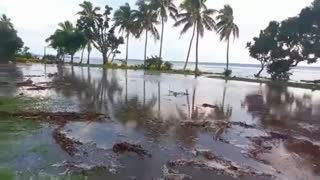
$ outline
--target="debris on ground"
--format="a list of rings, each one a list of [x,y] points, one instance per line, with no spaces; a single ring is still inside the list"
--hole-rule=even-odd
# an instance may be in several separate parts
[[[201,149],[197,149],[194,151],[194,155],[197,156],[202,156],[206,159],[209,160],[213,160],[217,157],[216,156],[211,150],[205,150],[207,149],[203,150]]]
[[[0,110],[0,115],[7,115],[24,118],[26,119],[30,119],[48,122],[54,124],[63,125],[70,121],[76,121],[74,122],[85,121],[91,121],[98,122],[103,121],[104,118],[108,118],[104,115],[99,113],[91,112],[80,113],[74,112],[14,112],[16,113],[2,112]]]
[[[50,78],[57,76],[58,76],[58,73],[48,73],[47,77],[48,76]]]
[[[55,140],[60,146],[63,150],[67,152],[70,156],[74,156],[77,151],[76,145],[82,145],[82,143],[76,140],[69,138],[64,134],[62,133],[57,129],[55,130],[54,130],[52,135]]]
[[[234,122],[228,122],[232,125],[234,125],[239,126],[245,128],[256,128],[256,126],[254,125],[250,125],[243,122],[238,122],[232,121]]]
[[[170,89],[169,93],[169,97],[170,96],[178,97],[190,95],[186,92],[179,92],[171,91]]]
[[[170,168],[169,168],[165,165],[162,169],[163,174],[160,178],[160,180],[187,180],[192,178],[192,177],[185,174],[180,173],[176,170],[174,170]]]
[[[215,105],[207,104],[206,103],[201,106],[205,108],[210,108],[217,109],[219,107]]]
[[[248,175],[249,176],[257,176],[268,177],[272,177],[272,175],[261,172],[259,172],[253,168],[244,166],[244,167],[238,165],[230,161],[226,160],[217,157],[215,158],[207,161],[199,160],[195,159],[195,160],[184,159],[180,159],[168,162],[168,166],[171,168],[177,168],[185,166],[187,166],[200,169],[214,171],[219,174],[231,176],[236,178]]]
[[[152,156],[147,150],[143,149],[141,145],[137,144],[134,144],[126,142],[122,142],[120,143],[114,144],[113,148],[113,152],[116,153],[118,153],[133,152],[141,156],[146,156],[150,157]]]
[[[30,77],[28,78],[35,77],[43,77],[45,75],[24,75],[24,77]]]
[[[210,126],[211,122],[209,121],[195,121],[190,120],[186,121],[182,121],[181,125],[187,127],[199,127],[197,128],[201,127],[204,128]]]
[[[29,88],[26,89],[30,91],[31,90],[38,90],[36,91],[42,90],[46,90],[51,88],[51,87],[37,86],[35,85]]]
[[[28,79],[28,80],[20,82],[18,82],[15,84],[19,87],[26,86],[32,86],[33,85],[33,81],[30,79]]]

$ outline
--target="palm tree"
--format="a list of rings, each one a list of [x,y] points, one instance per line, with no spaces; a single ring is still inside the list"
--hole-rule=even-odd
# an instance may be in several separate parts
[[[66,21],[62,23],[59,23],[58,25],[60,29],[56,30],[59,32],[73,32],[75,29],[73,25],[70,21]]]
[[[227,42],[227,52],[226,61],[227,59],[226,69],[225,73],[229,73],[229,47],[230,39],[231,35],[232,35],[234,39],[239,37],[239,29],[237,25],[234,22],[233,10],[231,6],[229,5],[225,5],[224,8],[219,11],[219,15],[217,17],[218,22],[217,25],[217,31],[220,35],[220,39],[221,41],[224,40]]]
[[[115,27],[119,27],[119,31],[120,33],[122,32],[126,33],[126,57],[125,62],[127,65],[128,59],[128,54],[129,38],[130,34],[136,35],[137,33],[137,26],[135,20],[136,19],[135,16],[136,11],[131,9],[130,5],[127,2],[126,4],[122,6],[121,5],[119,9],[115,11],[113,19],[115,21],[114,26]]]
[[[173,2],[173,0],[151,0],[151,4],[152,8],[154,8],[156,12],[161,19],[161,30],[160,49],[159,55],[160,59],[162,56],[162,51],[164,32],[164,23],[167,22],[168,19],[168,15],[175,20],[176,20],[176,16],[178,13],[178,12],[177,8]]]
[[[190,52],[195,34],[196,32],[196,64],[195,71],[196,75],[199,71],[198,66],[198,52],[199,40],[199,36],[203,37],[204,33],[205,28],[206,29],[210,31],[215,30],[216,25],[215,20],[210,16],[213,15],[216,11],[217,10],[207,8],[205,4],[206,0],[185,0],[180,6],[183,12],[178,14],[178,21],[173,25],[176,27],[181,25],[184,24],[184,26],[181,32],[181,35],[186,33],[189,29],[193,27],[193,31],[185,64],[184,69],[186,69],[188,63]]]
[[[149,32],[153,35],[155,39],[159,39],[159,33],[157,29],[156,30],[156,25],[159,24],[157,15],[154,11],[150,5],[151,4],[146,4],[144,0],[139,0],[137,3],[137,5],[139,9],[139,11],[136,11],[135,15],[134,15],[137,20],[137,25],[139,29],[138,34],[137,32],[137,37],[140,37],[143,32],[145,32],[145,42],[144,61],[144,66],[146,65],[147,53],[148,34]]]
[[[100,11],[100,8],[98,7],[94,7],[92,3],[88,1],[85,1],[81,4],[78,5],[82,8],[82,11],[80,11],[76,14],[80,15],[80,19],[78,21],[78,25],[83,32],[85,33],[87,40],[87,46],[86,44],[88,55],[87,60],[87,64],[90,64],[90,54],[92,50],[92,32],[90,28],[92,24],[94,24],[95,20],[96,22],[98,18],[98,11]]]
[[[0,21],[6,25],[4,26],[6,26],[11,29],[14,29],[14,27],[12,23],[10,18],[9,18],[4,14],[0,17]]]

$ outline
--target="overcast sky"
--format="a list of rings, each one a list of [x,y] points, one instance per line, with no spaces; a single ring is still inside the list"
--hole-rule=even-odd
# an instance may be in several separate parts
[[[0,14],[4,13],[11,18],[19,34],[25,42],[25,45],[30,47],[33,53],[43,54],[43,48],[46,44],[45,39],[51,35],[57,27],[58,23],[67,20],[74,22],[77,20],[76,12],[80,10],[78,5],[84,0],[0,0]],[[230,4],[234,10],[235,21],[238,25],[240,29],[240,38],[231,44],[230,57],[232,63],[255,63],[255,61],[249,57],[247,49],[245,49],[246,43],[259,34],[260,30],[266,27],[271,20],[282,20],[288,17],[297,15],[301,9],[311,4],[312,0],[207,0],[207,7],[217,9],[222,8],[224,4]],[[164,46],[163,55],[165,60],[183,61],[185,60],[188,47],[191,36],[191,31],[181,36],[179,34],[182,27],[176,28],[171,27],[174,22],[170,21],[166,24],[165,31]],[[199,51],[200,53],[199,58],[201,62],[225,62],[226,47],[226,43],[220,42],[218,36],[213,32],[205,32],[204,38],[200,40]],[[134,59],[142,59],[144,50],[144,39],[131,39],[129,50],[129,58]],[[126,2],[130,3],[134,7],[135,0],[92,0],[91,2],[98,6],[102,7],[107,4],[115,9]],[[159,47],[159,43],[150,38],[148,46],[148,55],[158,55]],[[125,44],[119,49],[123,52],[116,58],[123,58],[125,53]],[[194,47],[191,54],[190,61],[195,61]],[[96,50],[92,55],[94,57],[102,57]],[[183,0],[176,0],[177,4]]]

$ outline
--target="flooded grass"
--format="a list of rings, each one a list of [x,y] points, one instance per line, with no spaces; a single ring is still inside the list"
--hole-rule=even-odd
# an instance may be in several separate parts
[[[82,67],[31,64],[12,67],[20,76],[14,79],[13,82],[25,82],[30,78],[32,86],[51,87],[46,89],[30,88],[26,86],[0,86],[0,179],[10,178],[15,179],[135,179],[143,180],[160,179],[244,179],[260,180],[273,179],[318,179],[320,175],[319,155],[320,151],[320,94],[310,90],[263,84],[240,82],[172,74],[167,74],[129,70],[117,70],[94,67]]]

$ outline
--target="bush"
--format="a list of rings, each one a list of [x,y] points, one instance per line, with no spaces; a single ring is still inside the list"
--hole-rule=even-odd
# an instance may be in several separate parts
[[[228,69],[228,71],[226,68],[222,74],[226,77],[230,77],[232,73],[232,70]]]
[[[163,70],[165,71],[172,70],[172,68],[173,64],[169,62],[164,62],[161,57],[155,56],[150,57],[152,58],[147,58],[145,68],[149,70]]]
[[[173,64],[169,62],[164,62],[161,68],[163,70],[172,70]]]
[[[149,56],[146,60],[145,65],[146,69],[153,70],[160,70],[161,68],[162,62],[163,64],[162,58],[161,58],[157,56],[152,56],[150,59]]]
[[[46,55],[42,57],[42,60],[46,60],[53,61],[57,60],[57,57],[54,55]]]
[[[272,80],[280,80],[285,81],[289,80],[289,79],[292,74],[290,71],[291,69],[291,63],[289,61],[283,60],[278,60],[280,61],[275,61],[268,65],[267,70],[267,71],[271,76]]]

